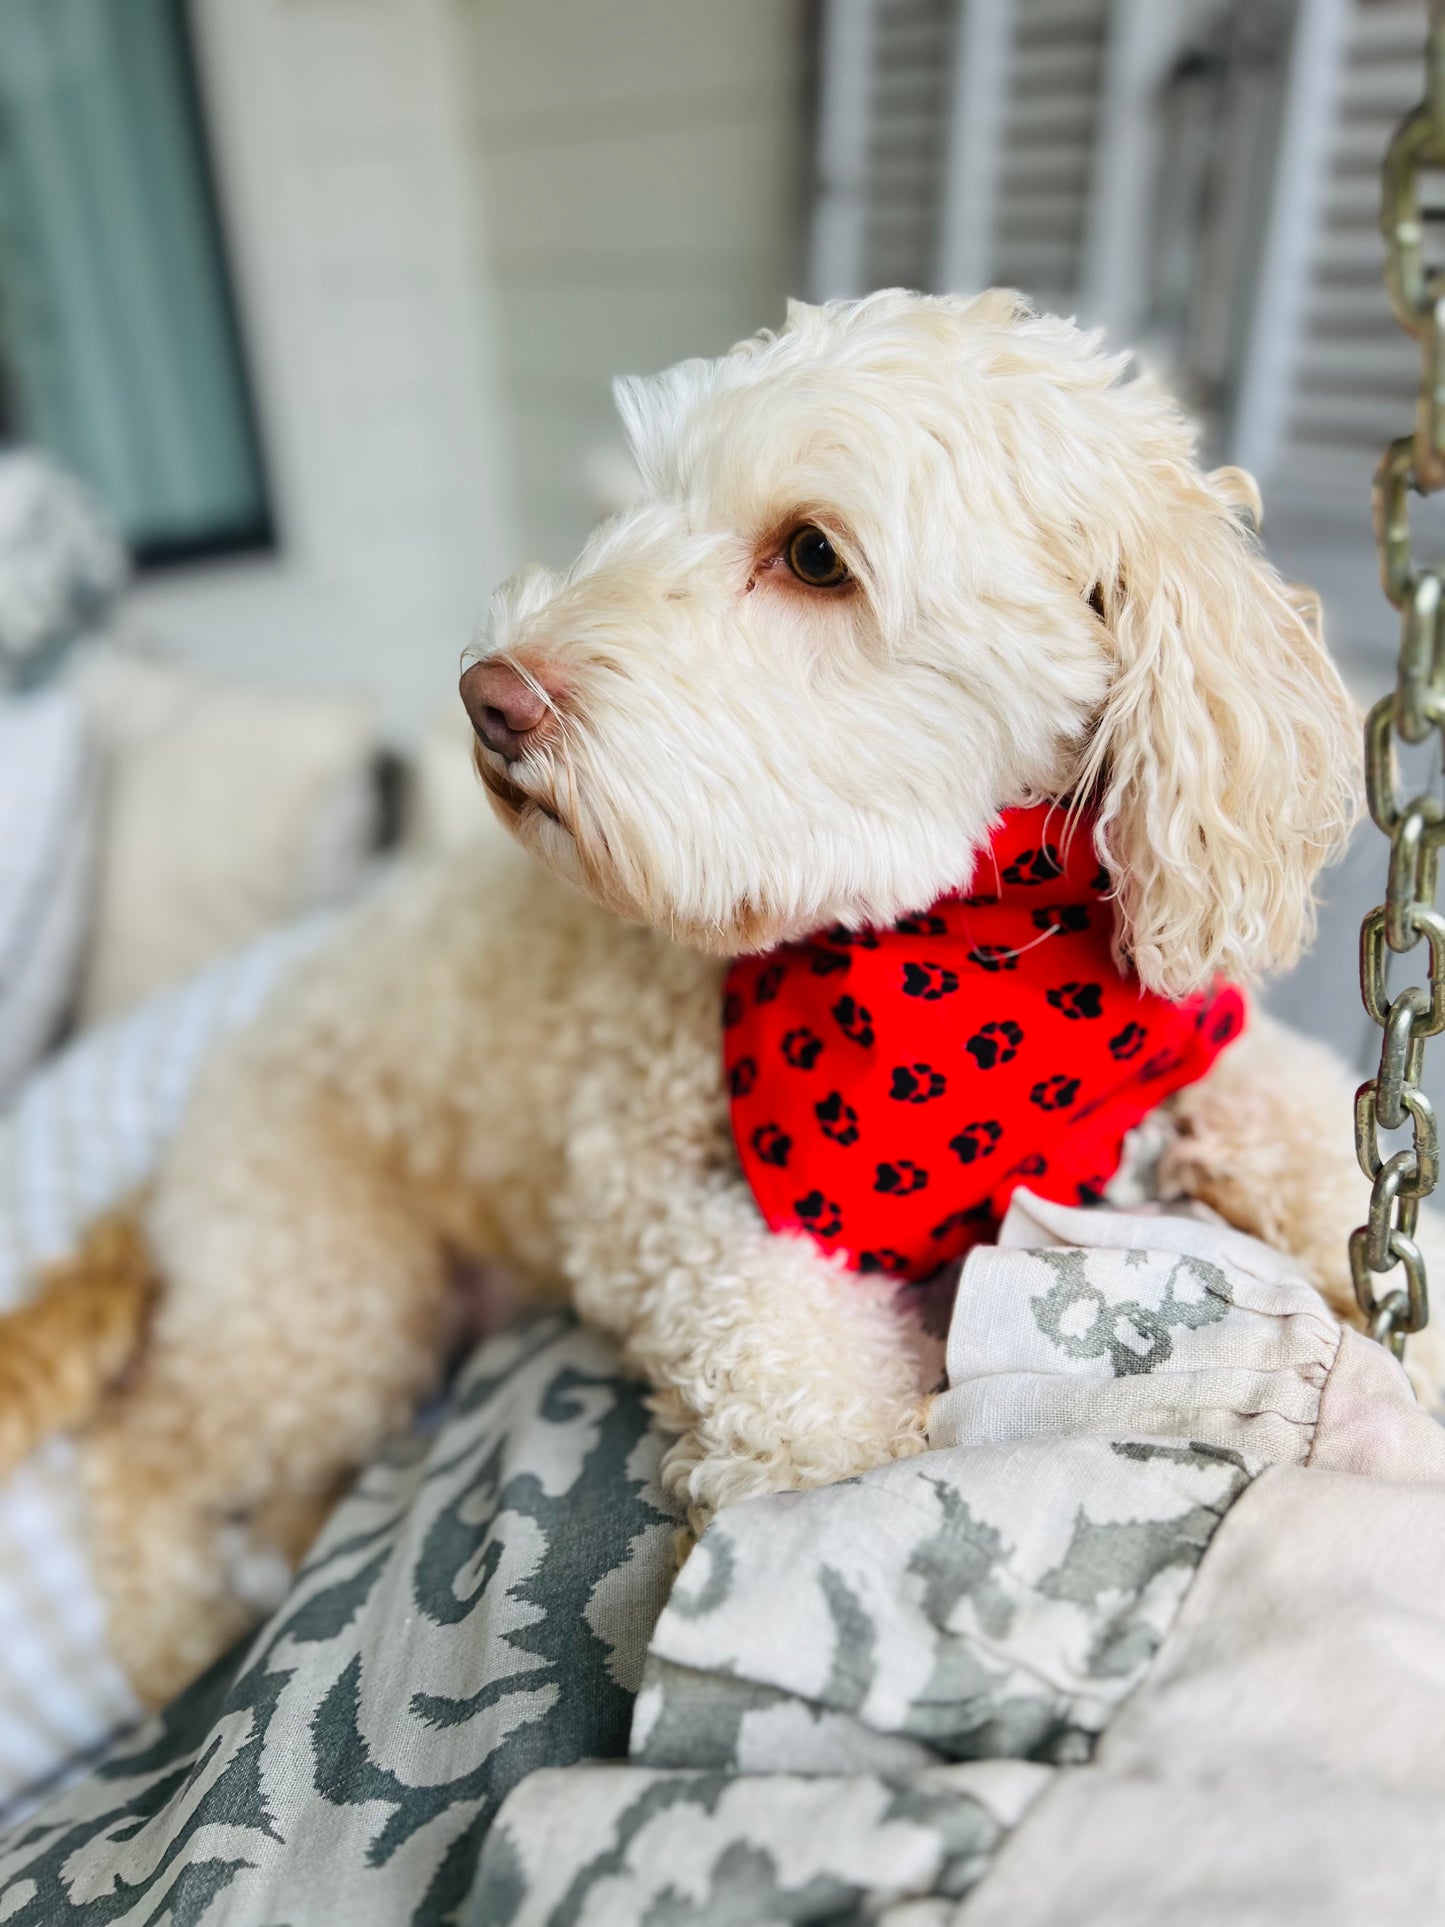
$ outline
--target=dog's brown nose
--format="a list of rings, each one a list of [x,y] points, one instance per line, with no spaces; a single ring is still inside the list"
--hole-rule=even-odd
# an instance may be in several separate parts
[[[471,665],[460,678],[460,695],[476,734],[485,745],[510,761],[542,745],[554,731],[557,719],[549,688],[540,674],[532,682],[511,664],[500,660],[484,660]]]

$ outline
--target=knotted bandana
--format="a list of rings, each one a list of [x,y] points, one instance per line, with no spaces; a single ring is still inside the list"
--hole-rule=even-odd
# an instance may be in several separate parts
[[[1113,912],[1086,818],[1066,840],[1061,806],[1048,804],[1007,812],[978,863],[969,895],[953,895],[887,929],[828,932],[731,965],[724,992],[724,1056],[737,1151],[763,1217],[774,1231],[799,1231],[861,1271],[921,1280],[977,1242],[987,1241],[1019,1184],[1059,1204],[1097,1201],[1119,1168],[1125,1134],[1170,1094],[1199,1079],[1244,1025],[1244,999],[1229,985],[1179,1004],[1147,991],[1112,959]]]

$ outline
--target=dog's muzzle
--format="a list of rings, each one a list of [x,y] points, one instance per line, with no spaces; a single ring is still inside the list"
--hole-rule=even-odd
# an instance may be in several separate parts
[[[460,679],[459,693],[477,737],[486,746],[510,762],[547,745],[560,726],[556,691],[550,686],[544,673],[532,669],[527,676],[510,663],[502,660],[483,660],[468,667]]]

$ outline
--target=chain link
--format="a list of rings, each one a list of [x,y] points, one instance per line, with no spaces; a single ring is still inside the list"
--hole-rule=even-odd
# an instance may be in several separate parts
[[[1438,565],[1419,566],[1412,555],[1409,498],[1445,488],[1445,272],[1427,264],[1420,190],[1421,175],[1445,169],[1445,0],[1431,0],[1425,100],[1398,127],[1384,162],[1382,209],[1387,285],[1396,317],[1421,345],[1421,379],[1414,432],[1389,445],[1375,475],[1374,522],[1383,591],[1402,618],[1396,689],[1373,706],[1365,730],[1366,791],[1370,815],[1391,845],[1385,903],[1367,914],[1361,930],[1360,975],[1365,1008],[1383,1033],[1379,1070],[1356,1094],[1356,1153],[1372,1188],[1367,1222],[1350,1236],[1349,1255],[1356,1298],[1372,1335],[1401,1357],[1407,1335],[1421,1330],[1429,1319],[1426,1268],[1415,1238],[1421,1205],[1440,1176],[1439,1127],[1421,1083],[1426,1039],[1445,1031],[1445,917],[1435,906],[1439,851],[1445,840],[1445,805],[1430,791],[1401,798],[1394,742],[1423,745],[1438,731],[1445,742],[1445,574]],[[1405,955],[1423,945],[1427,949],[1429,986],[1408,986],[1388,996],[1388,954]],[[1378,1136],[1409,1127],[1411,1145],[1385,1154]]]

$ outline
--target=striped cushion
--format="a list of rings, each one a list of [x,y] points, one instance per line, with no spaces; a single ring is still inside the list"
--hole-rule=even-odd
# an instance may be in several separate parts
[[[50,1040],[74,993],[87,927],[96,819],[93,768],[80,707],[69,694],[56,691],[0,700],[0,1110],[5,1107]]]

